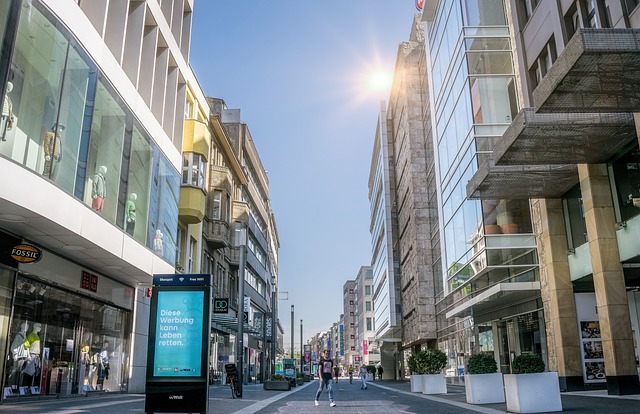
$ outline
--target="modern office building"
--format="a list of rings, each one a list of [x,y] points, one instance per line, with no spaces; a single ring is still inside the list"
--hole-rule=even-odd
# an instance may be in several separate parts
[[[438,306],[438,313],[446,316],[447,325],[441,329],[440,345],[461,362],[460,355],[494,351],[502,372],[509,372],[512,355],[535,353],[543,355],[549,370],[558,372],[562,391],[604,386],[610,394],[640,393],[638,382],[638,265],[640,254],[638,168],[640,161],[637,132],[637,62],[640,51],[637,40],[640,17],[637,1],[458,1],[426,1],[423,13],[427,43],[427,56],[443,247],[444,300]]]
[[[345,368],[349,366],[353,365],[353,361],[356,354],[356,322],[357,316],[356,293],[356,280],[347,280],[343,286],[343,312],[344,316],[340,336],[340,355],[341,363]]]
[[[402,332],[400,282],[400,260],[393,245],[398,233],[397,218],[397,204],[395,186],[395,176],[396,172],[392,163],[393,157],[393,147],[388,138],[388,128],[385,103],[383,100],[376,128],[368,184],[368,197],[370,205],[371,263],[373,282],[374,327],[376,340],[380,345],[381,363],[385,366],[390,365],[397,366],[400,358]]]
[[[0,83],[3,105],[0,144],[0,168],[8,179],[0,183],[0,223],[2,303],[0,310],[0,355],[8,356],[1,368],[4,400],[22,395],[75,394],[97,390],[144,392],[150,283],[153,274],[174,272],[179,209],[181,153],[191,25],[192,1],[90,2],[38,0],[28,1],[3,1],[0,10],[1,42]],[[18,346],[24,336],[31,346]]]

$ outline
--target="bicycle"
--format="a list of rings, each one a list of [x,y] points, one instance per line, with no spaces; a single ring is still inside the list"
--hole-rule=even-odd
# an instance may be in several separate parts
[[[230,386],[232,398],[241,397],[241,393],[240,388],[238,385],[238,370],[234,364],[225,364],[225,371],[227,375],[227,382]]]

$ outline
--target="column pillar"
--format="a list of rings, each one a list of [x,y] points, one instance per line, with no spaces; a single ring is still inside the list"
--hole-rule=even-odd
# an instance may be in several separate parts
[[[560,387],[561,391],[575,391],[584,389],[580,343],[573,286],[571,280],[567,255],[567,241],[562,202],[562,199],[539,199],[531,201],[534,232],[536,236],[540,266],[541,293],[545,318],[545,324],[549,365],[549,371],[558,371]]]
[[[605,164],[582,164],[577,166],[579,174],[593,275],[597,310],[599,318],[605,362],[605,369],[608,393],[614,395],[620,395],[640,393],[640,385],[636,365],[629,309],[622,265],[621,266],[615,228],[615,218],[607,168]]]

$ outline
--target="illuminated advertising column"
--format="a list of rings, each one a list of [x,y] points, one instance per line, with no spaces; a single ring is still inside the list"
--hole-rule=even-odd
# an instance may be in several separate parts
[[[211,275],[207,274],[154,275],[150,318],[146,383],[145,412],[184,413],[182,412],[203,413],[208,412],[209,341],[210,331]]]

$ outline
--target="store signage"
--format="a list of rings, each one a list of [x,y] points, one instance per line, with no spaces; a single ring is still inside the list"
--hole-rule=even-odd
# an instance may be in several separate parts
[[[423,9],[424,1],[425,0],[416,0],[415,3],[417,10],[421,11]]]
[[[229,299],[227,298],[215,298],[213,303],[214,307],[213,312],[215,314],[227,314],[229,310]]]
[[[93,292],[97,292],[98,278],[98,276],[85,271],[82,271],[81,276],[82,276],[81,281],[81,288]]]
[[[273,326],[273,322],[271,313],[267,313],[266,317],[265,318],[265,335],[268,341],[271,341],[272,339]]]
[[[19,262],[24,263],[32,263],[36,262],[40,260],[42,256],[42,251],[38,248],[29,244],[23,243],[12,247],[11,254],[10,254],[13,259]]]

